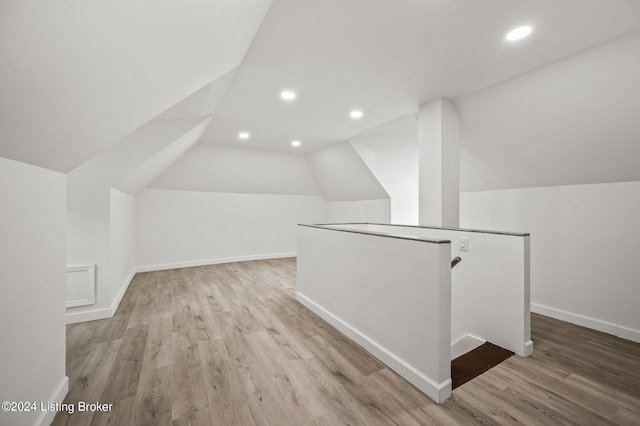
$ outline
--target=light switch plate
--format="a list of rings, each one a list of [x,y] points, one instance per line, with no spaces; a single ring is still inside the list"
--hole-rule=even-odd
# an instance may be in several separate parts
[[[459,247],[461,251],[468,251],[469,247],[469,242],[467,237],[461,237]]]

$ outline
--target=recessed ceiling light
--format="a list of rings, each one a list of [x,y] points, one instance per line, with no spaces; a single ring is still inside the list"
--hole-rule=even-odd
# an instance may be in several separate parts
[[[295,147],[297,147],[301,146],[301,142],[297,140],[295,140],[291,142],[291,145]]]
[[[354,119],[358,119],[363,117],[363,112],[358,110],[355,110],[350,112],[350,117]]]
[[[532,26],[522,26],[512,30],[506,35],[506,39],[509,41],[516,41],[522,39],[526,37],[530,34],[532,30]]]
[[[248,139],[250,136],[251,135],[247,132],[241,132],[238,134],[238,138],[244,140]]]
[[[296,97],[296,96],[295,92],[291,91],[283,91],[282,93],[281,91],[280,97],[284,100],[290,101],[295,99]]]

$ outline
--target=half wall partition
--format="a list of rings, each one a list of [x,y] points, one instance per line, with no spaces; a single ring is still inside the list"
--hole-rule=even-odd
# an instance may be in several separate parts
[[[334,224],[330,225],[298,225],[298,255],[296,299],[371,353],[438,403],[444,402],[451,394],[451,360],[487,341],[524,356],[532,354],[533,345],[530,339],[529,280],[529,234],[523,234],[470,230],[374,224]],[[451,261],[456,256],[463,259],[453,271]],[[467,250],[459,249],[462,241]]]

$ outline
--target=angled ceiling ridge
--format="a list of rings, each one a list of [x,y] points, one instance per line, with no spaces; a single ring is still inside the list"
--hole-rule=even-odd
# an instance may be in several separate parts
[[[113,185],[113,187],[130,194],[135,195],[144,189],[199,142],[208,126],[213,115],[206,116],[197,124],[170,143],[151,155],[137,166],[129,171],[120,181]]]
[[[390,198],[388,193],[354,147],[348,140],[324,148],[307,155],[307,159],[323,197],[328,201],[355,201]]]
[[[73,170],[67,176],[67,190],[69,195],[73,197],[81,197],[99,188],[111,187],[124,179],[153,156],[178,140],[185,135],[197,128],[204,131],[211,117],[184,118],[167,120],[152,120],[126,137]]]
[[[207,116],[215,113],[221,101],[222,101],[235,77],[238,67],[236,66],[229,69],[213,79],[158,115],[156,119],[180,118],[198,116]]]

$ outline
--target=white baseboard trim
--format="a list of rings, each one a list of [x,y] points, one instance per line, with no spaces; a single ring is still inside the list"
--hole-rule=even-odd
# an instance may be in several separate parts
[[[110,318],[113,316],[113,310],[110,308],[103,308],[99,309],[91,310],[79,312],[75,312],[67,310],[66,317],[66,325],[72,324],[91,321]]]
[[[528,340],[530,341],[525,342],[524,347],[523,357],[528,357],[532,355],[534,350],[534,344],[532,340]]]
[[[450,378],[443,382],[438,384],[398,356],[330,312],[326,310],[299,292],[295,292],[295,297],[299,302],[333,326],[403,377],[432,399],[438,403],[442,403],[451,396],[452,388],[452,383]]]
[[[636,342],[636,343],[640,343],[640,331],[625,327],[619,326],[618,329],[618,336],[624,339],[625,339]]]
[[[463,355],[480,346],[486,342],[486,341],[475,336],[468,334],[454,342],[451,346],[451,359],[453,360]]]
[[[117,310],[121,301],[129,286],[131,282],[135,276],[137,272],[137,268],[133,268],[130,273],[121,289],[118,293],[111,307],[112,315],[113,316]]]
[[[73,312],[73,310],[67,309],[66,316],[66,325],[72,324],[110,318],[114,315],[125,293],[134,277],[137,272],[137,268],[134,268],[129,274],[111,306],[112,307],[91,310],[87,310],[79,312]]]
[[[263,260],[283,258],[293,257],[297,256],[295,252],[290,252],[286,253],[262,254],[210,259],[209,259],[161,264],[138,266],[136,269],[137,272],[149,272],[183,268],[202,266],[218,264],[257,260]]]
[[[640,343],[640,330],[636,330],[601,320],[566,311],[559,309],[533,303],[531,303],[531,312],[554,318],[560,320],[609,334],[625,339]]]
[[[69,379],[65,375],[59,384],[46,401],[42,402],[49,403],[62,403],[68,392],[69,386]],[[53,422],[54,418],[57,413],[56,411],[42,411],[35,424],[37,426],[48,426]]]

